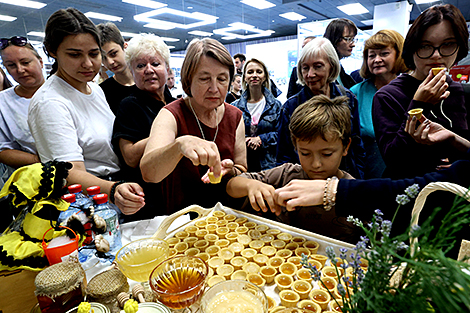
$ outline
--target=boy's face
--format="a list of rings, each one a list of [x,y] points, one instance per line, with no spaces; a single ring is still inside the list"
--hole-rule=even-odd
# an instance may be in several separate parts
[[[102,63],[107,69],[111,71],[115,74],[123,73],[127,69],[127,65],[125,61],[125,56],[124,51],[121,46],[114,42],[109,42],[104,44],[103,44],[102,48],[104,52],[103,53]],[[124,44],[127,45],[127,43]]]
[[[319,136],[311,141],[305,141],[297,140],[296,145],[301,165],[303,169],[308,175],[310,179],[326,179],[332,176],[337,176],[339,166],[343,156],[346,156],[348,151],[349,143],[347,147],[343,146],[341,139],[332,139],[331,136],[327,136],[327,141],[324,140]]]

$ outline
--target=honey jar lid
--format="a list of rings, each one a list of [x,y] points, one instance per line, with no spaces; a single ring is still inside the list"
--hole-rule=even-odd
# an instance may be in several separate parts
[[[116,268],[112,268],[97,275],[90,280],[87,286],[86,290],[86,294],[93,299],[99,300],[111,297],[116,297],[120,292],[124,292],[129,290],[129,286],[126,277],[122,274],[120,270]]]
[[[52,265],[46,268],[37,275],[35,279],[35,284],[36,288],[35,292],[36,296],[46,296],[52,298],[65,294],[79,287],[83,280],[85,273],[84,271],[78,262],[70,261],[72,262],[63,262]]]

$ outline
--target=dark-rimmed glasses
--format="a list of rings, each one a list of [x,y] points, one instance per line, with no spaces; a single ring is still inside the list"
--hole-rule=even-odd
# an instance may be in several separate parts
[[[344,40],[348,43],[355,43],[359,40],[357,38],[353,37],[342,37],[340,38]]]
[[[434,53],[437,50],[442,57],[448,57],[453,55],[457,51],[459,47],[457,43],[458,42],[446,42],[448,43],[444,43],[437,47],[435,47],[431,45],[423,45],[418,48],[416,52],[417,56],[422,59],[426,59],[431,57]]]
[[[0,41],[0,50],[2,50],[9,46],[10,44],[10,43],[16,46],[24,46],[28,43],[27,38],[19,36],[14,36],[8,39],[6,38],[1,38]]]

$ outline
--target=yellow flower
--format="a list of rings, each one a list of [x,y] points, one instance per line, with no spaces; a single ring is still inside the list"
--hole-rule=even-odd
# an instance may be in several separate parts
[[[138,302],[132,299],[128,300],[127,300],[124,305],[124,309],[125,313],[134,313],[138,311]]]
[[[78,309],[77,313],[90,313],[91,308],[91,304],[87,302],[81,302],[78,307]]]

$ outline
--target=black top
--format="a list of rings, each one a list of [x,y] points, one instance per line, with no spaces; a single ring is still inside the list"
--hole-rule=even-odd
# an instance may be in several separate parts
[[[341,80],[342,84],[345,88],[349,89],[357,83],[351,76],[346,73],[342,65],[341,66],[340,72],[339,76]]]
[[[303,86],[297,83],[298,78],[297,71],[297,67],[294,67],[291,74],[288,87],[287,98],[288,99],[294,95],[298,93],[302,90]]]
[[[226,97],[225,102],[230,104],[236,100],[240,98],[240,95],[238,95],[232,92],[228,92]]]
[[[450,168],[426,174],[424,176],[407,179],[393,180],[385,178],[380,179],[356,180],[341,179],[338,184],[335,209],[338,216],[347,216],[351,215],[362,220],[370,220],[375,210],[380,209],[384,214],[383,218],[391,220],[397,209],[398,205],[396,201],[396,196],[404,193],[404,189],[414,184],[418,184],[421,190],[428,184],[432,182],[448,182],[455,183],[466,188],[470,186],[470,149],[462,160],[454,162]],[[442,208],[434,220],[435,230],[438,229],[443,218],[450,208],[455,198],[454,194],[449,192],[437,191],[429,195],[422,210],[419,218],[420,224],[428,218],[433,212],[435,208],[440,207]],[[401,206],[397,214],[392,230],[392,235],[396,235],[404,232],[409,224],[414,201],[408,202],[408,204]],[[451,257],[456,257],[460,246],[461,239],[468,239],[469,225],[465,225],[462,230],[458,233],[455,248],[447,255]]]
[[[161,188],[160,184],[147,183],[143,181],[142,175],[139,166],[132,168],[126,164],[122,156],[119,146],[119,139],[122,138],[130,141],[134,143],[149,137],[152,124],[155,118],[165,103],[154,98],[147,92],[136,88],[135,92],[122,100],[118,110],[114,124],[112,144],[115,152],[121,161],[121,171],[124,180],[139,183],[144,190],[146,205],[140,210],[136,214],[125,216],[125,220],[127,221],[151,218],[160,214],[156,210],[161,199]],[[166,86],[165,87],[164,96],[167,105],[175,100]]]
[[[107,101],[113,113],[116,115],[118,110],[119,105],[122,100],[138,89],[135,85],[130,86],[126,86],[122,85],[115,80],[114,77],[110,77],[101,83],[100,86],[104,92]]]

